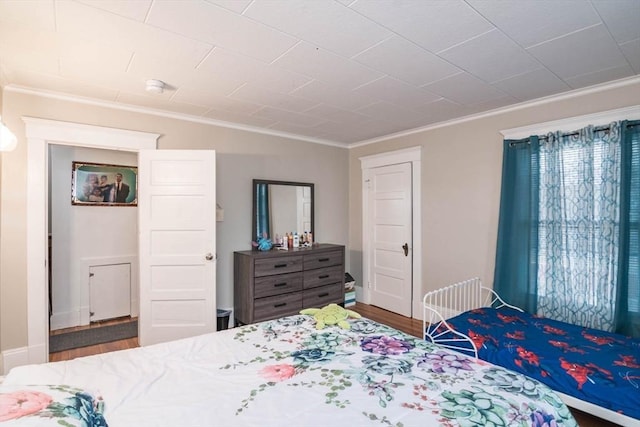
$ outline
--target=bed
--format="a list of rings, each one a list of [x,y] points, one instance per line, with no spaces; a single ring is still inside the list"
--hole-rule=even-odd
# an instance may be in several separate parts
[[[541,381],[557,392],[566,404],[586,412],[623,425],[640,425],[640,340],[620,335],[577,326],[532,315],[503,301],[493,290],[483,287],[479,278],[473,278],[425,294],[423,300],[425,340],[526,375]]]
[[[508,370],[453,352],[364,318],[349,319],[349,330],[333,326],[318,330],[313,316],[295,315],[278,319],[171,342],[61,362],[18,367],[11,370],[1,386],[5,393],[50,387],[74,396],[69,413],[97,420],[93,425],[115,427],[148,426],[355,426],[415,426],[419,425],[468,426],[501,425],[540,426],[546,425],[575,426],[576,422],[563,402],[545,385]],[[45,407],[40,413],[27,414],[6,424],[25,425],[34,420],[41,425],[47,420],[58,426]],[[74,417],[68,417],[66,425],[76,425]],[[78,400],[76,390],[85,400]]]

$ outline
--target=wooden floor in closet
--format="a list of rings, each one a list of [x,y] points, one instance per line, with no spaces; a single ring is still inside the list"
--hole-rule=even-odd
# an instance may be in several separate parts
[[[363,316],[378,322],[385,324],[414,336],[422,337],[422,321],[402,316],[374,306],[360,303],[356,303],[355,307],[350,307]],[[137,337],[124,340],[118,341],[70,350],[50,354],[50,362],[58,361],[69,360],[79,357],[92,355],[137,347],[139,345]],[[580,427],[614,427],[618,425],[575,409],[570,408]],[[51,333],[59,333],[63,331],[55,331]]]
[[[80,357],[87,356],[121,350],[138,347],[139,345],[137,337],[123,340],[115,341],[96,345],[77,348],[53,353],[49,353],[49,361],[54,362],[74,359]],[[92,323],[87,326],[81,326],[50,331],[50,335],[54,335],[81,330],[101,327],[135,321],[137,318],[126,317],[115,319]]]

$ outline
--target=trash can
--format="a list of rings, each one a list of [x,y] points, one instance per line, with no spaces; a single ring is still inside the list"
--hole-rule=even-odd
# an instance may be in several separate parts
[[[229,329],[228,328],[229,322],[229,319],[231,312],[230,310],[217,309],[217,331]]]

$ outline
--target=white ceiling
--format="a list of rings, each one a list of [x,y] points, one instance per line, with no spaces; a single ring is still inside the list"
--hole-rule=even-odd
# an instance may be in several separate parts
[[[316,141],[348,145],[526,101],[640,74],[640,0],[207,0],[28,0],[0,0],[0,83],[4,86],[30,88],[165,111],[214,123],[221,121]],[[146,79],[161,79],[170,88],[158,96],[144,91]]]

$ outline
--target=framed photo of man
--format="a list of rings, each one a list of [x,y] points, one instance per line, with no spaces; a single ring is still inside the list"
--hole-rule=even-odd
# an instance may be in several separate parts
[[[72,166],[72,195],[71,199],[72,205],[101,206],[137,206],[137,167],[73,161]]]

